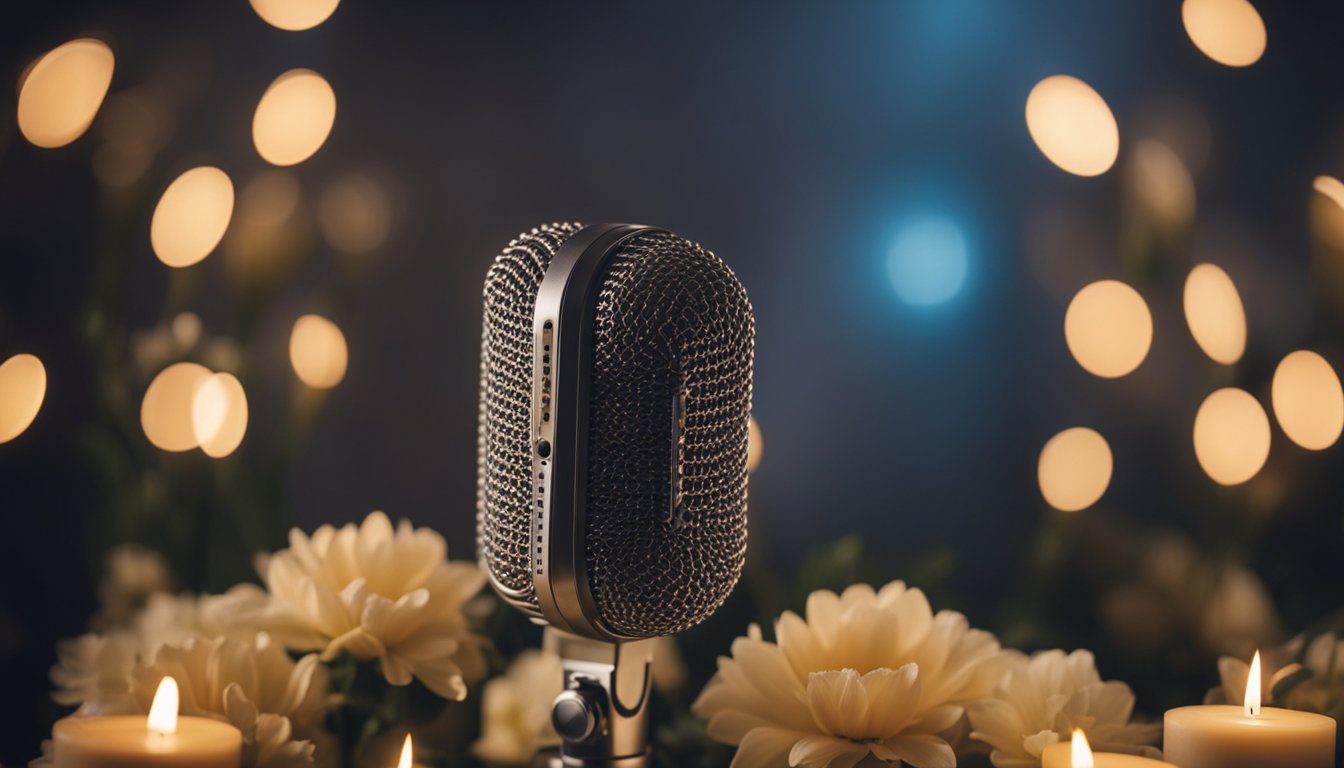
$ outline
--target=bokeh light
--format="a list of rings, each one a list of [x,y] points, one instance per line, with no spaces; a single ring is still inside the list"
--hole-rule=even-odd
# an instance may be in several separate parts
[[[201,338],[203,327],[199,316],[191,312],[181,312],[172,319],[169,327],[172,336],[179,349],[185,350],[193,348]]]
[[[1296,444],[1309,450],[1323,450],[1335,444],[1344,429],[1344,390],[1336,371],[1321,355],[1309,350],[1299,350],[1287,355],[1278,365],[1273,376],[1271,400],[1276,419],[1286,435]]]
[[[1196,206],[1195,185],[1191,174],[1175,151],[1162,142],[1146,138],[1135,143],[1129,161],[1129,180],[1134,196],[1143,212],[1161,229],[1168,231],[1178,230],[1189,225],[1194,217]]]
[[[1217,483],[1230,486],[1246,482],[1256,475],[1264,465],[1269,455],[1271,437],[1269,420],[1265,410],[1254,397],[1242,389],[1230,387],[1215,391],[1204,400],[1196,415],[1193,432],[1194,450],[1199,463],[1206,473]]]
[[[325,142],[333,126],[336,112],[336,99],[333,89],[321,75],[308,69],[295,69],[284,73],[274,80],[262,96],[255,111],[253,123],[253,140],[258,152],[266,161],[279,166],[295,165],[311,157]]]
[[[1318,176],[1313,183],[1313,189],[1317,194],[1313,195],[1310,206],[1310,216],[1313,232],[1318,239],[1334,250],[1344,252],[1344,183],[1337,178],[1329,176]]]
[[[761,462],[763,451],[762,435],[757,422],[753,417],[749,417],[748,449],[747,456],[747,470],[749,474],[754,472],[759,466]]]
[[[1084,369],[1097,376],[1108,378],[1124,376],[1138,367],[1146,357],[1152,343],[1153,325],[1151,314],[1142,296],[1131,286],[1117,280],[1102,280],[1087,285],[1075,295],[1066,312],[1064,325],[1066,343],[1073,356]]]
[[[1205,263],[1194,266],[1186,279],[1183,295],[1184,313],[1192,335],[1201,349],[1214,361],[1224,364],[1236,363],[1244,352],[1247,334],[1247,324],[1243,305],[1237,288],[1226,272],[1216,265]]]
[[[323,236],[331,246],[345,253],[358,254],[368,253],[379,247],[387,237],[391,227],[393,206],[390,197],[382,184],[369,176],[352,174],[330,185],[322,192],[317,209],[319,227]]]
[[[295,323],[290,338],[290,357],[295,373],[303,383],[313,388],[324,389],[335,387],[343,378],[348,364],[348,350],[344,335],[336,324],[321,316],[311,314],[300,317]]]
[[[1213,129],[1203,110],[1187,98],[1168,92],[1164,92],[1151,97],[1138,107],[1132,121],[1134,135],[1156,141],[1170,148],[1192,174],[1197,175],[1206,168],[1213,150]]]
[[[1113,166],[1119,151],[1119,131],[1115,118],[1105,100],[1087,83],[1069,75],[1055,75],[1041,81],[1031,90],[1026,103],[1026,122],[1030,135],[1043,154],[1053,163],[1067,172],[1081,176],[1094,176],[1104,173]]]
[[[36,356],[29,354],[16,354],[0,365],[0,443],[6,443],[21,435],[34,421],[44,401],[47,384],[46,369]]]
[[[174,180],[164,192],[155,209],[151,223],[151,244],[160,261],[171,267],[186,267],[200,262],[217,246],[227,229],[232,216],[234,201],[233,185],[226,173],[216,167],[202,166],[187,171]]]
[[[166,146],[175,131],[175,117],[166,97],[159,89],[147,85],[111,94],[107,99],[98,122],[98,131],[101,141],[93,156],[93,169],[99,181],[108,187],[128,187],[141,180],[159,152]]]
[[[1095,504],[1105,492],[1111,479],[1113,470],[1113,456],[1107,441],[1095,430],[1084,427],[1074,427],[1056,434],[1043,447],[1038,462],[1038,480],[1042,495],[1046,502],[1056,509],[1067,512],[1081,511]]]
[[[968,271],[968,254],[966,238],[960,228],[950,220],[939,216],[927,216],[908,221],[898,232],[888,253],[887,264],[889,276],[899,298],[906,303],[915,306],[928,306],[943,303],[957,295],[965,283]]]
[[[193,397],[191,413],[193,434],[205,454],[214,458],[221,458],[229,455],[239,446],[246,432],[248,420],[248,409],[246,395],[238,379],[229,373],[216,373],[205,380],[199,387]]]
[[[196,448],[200,444],[194,427],[193,408],[196,395],[202,384],[212,376],[212,372],[201,364],[182,362],[168,366],[152,380],[143,398],[141,410],[141,424],[146,436],[153,445],[165,451],[180,452]]]
[[[251,5],[260,18],[273,26],[286,31],[301,31],[313,28],[329,18],[338,6],[340,0],[250,0]]]
[[[1248,0],[1185,0],[1182,6],[1182,18],[1187,34],[1199,50],[1216,62],[1233,67],[1249,66],[1261,58],[1266,47],[1267,37],[1265,25],[1260,15]]]
[[[313,226],[298,179],[291,170],[271,168],[255,175],[241,186],[233,222],[222,244],[224,263],[232,278],[240,283],[259,284],[278,284],[288,277],[310,251]]]
[[[101,41],[87,38],[68,42],[47,53],[28,69],[22,81],[17,108],[17,122],[22,133],[34,145],[46,148],[56,148],[71,143],[88,129],[102,104],[112,80],[115,58],[109,47]]]
[[[1344,183],[1334,177],[1322,175],[1315,178],[1313,182],[1313,186],[1314,190],[1326,196],[1342,209],[1344,209]]]

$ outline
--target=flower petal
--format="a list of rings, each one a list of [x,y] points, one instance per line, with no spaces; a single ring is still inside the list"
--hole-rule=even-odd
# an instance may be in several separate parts
[[[862,725],[863,733],[849,735],[880,739],[897,735],[907,728],[920,703],[920,670],[914,663],[906,664],[895,670],[883,668],[871,671],[862,677],[862,684],[867,694],[867,722]],[[854,719],[855,724],[865,721]]]
[[[788,765],[799,768],[851,768],[868,755],[870,750],[867,746],[847,739],[816,735],[809,735],[800,739],[793,745],[788,758]]]
[[[729,768],[780,768],[788,764],[789,753],[793,746],[804,734],[771,727],[763,727],[752,730],[744,736]]]
[[[858,738],[869,738],[869,734],[855,733],[865,727],[869,705],[868,696],[858,673],[850,668],[842,671],[814,672],[809,675],[807,690],[807,705],[818,727],[828,735],[842,735]]]
[[[946,741],[938,737],[925,734],[909,734],[886,740],[885,745],[903,761],[917,768],[954,768],[957,764],[955,753]]]

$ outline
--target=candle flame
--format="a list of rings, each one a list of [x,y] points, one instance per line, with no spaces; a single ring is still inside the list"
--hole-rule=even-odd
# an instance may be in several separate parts
[[[1260,654],[1257,649],[1253,657],[1247,682],[1244,703],[1245,714],[1249,718],[1258,718],[1261,713],[1261,667]]]
[[[148,717],[148,727],[151,732],[164,736],[176,733],[177,729],[179,702],[179,689],[176,680],[170,676],[166,676],[160,683],[153,700]]]
[[[412,736],[408,733],[399,759],[398,768],[412,768],[413,762]]]
[[[1091,749],[1084,732],[1080,729],[1074,729],[1072,736],[1071,753],[1071,768],[1094,768],[1094,761]]]

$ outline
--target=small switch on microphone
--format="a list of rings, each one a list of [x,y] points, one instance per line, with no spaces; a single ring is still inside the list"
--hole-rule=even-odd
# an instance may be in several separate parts
[[[601,687],[593,684],[580,682],[574,687],[561,693],[554,701],[552,709],[552,724],[556,732],[563,740],[574,743],[586,742],[599,732],[602,715],[604,691]]]
[[[546,440],[543,439],[538,441],[536,448],[539,457],[544,458],[550,457],[551,449],[550,443]]]

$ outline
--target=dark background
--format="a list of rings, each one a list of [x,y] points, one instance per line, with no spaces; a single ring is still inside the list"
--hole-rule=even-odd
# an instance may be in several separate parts
[[[758,332],[753,412],[764,433],[764,463],[752,479],[753,547],[766,564],[787,575],[818,545],[854,532],[891,575],[936,551],[956,556],[942,594],[980,626],[996,621],[1045,512],[1034,476],[1039,447],[1058,430],[1083,423],[1104,433],[1117,456],[1114,482],[1095,513],[1147,525],[1193,530],[1191,508],[1215,508],[1233,495],[1202,476],[1189,445],[1193,413],[1214,382],[1240,382],[1267,403],[1268,378],[1281,355],[1310,343],[1339,366],[1340,332],[1314,297],[1307,207],[1314,175],[1344,173],[1344,9],[1337,3],[1259,3],[1270,34],[1264,59],[1240,71],[1207,60],[1185,37],[1177,2],[938,0],[814,2],[344,2],[328,23],[298,34],[267,27],[243,1],[7,4],[0,12],[0,77],[14,83],[27,62],[63,41],[91,33],[108,40],[118,56],[113,91],[176,69],[195,88],[157,170],[164,183],[190,164],[217,163],[239,179],[265,167],[249,144],[254,100],[278,72],[303,65],[321,71],[338,93],[337,123],[325,147],[295,173],[314,186],[351,165],[376,169],[396,185],[394,233],[335,317],[349,337],[351,365],[283,489],[288,522],[305,527],[356,520],[375,508],[441,529],[455,558],[472,556],[480,280],[491,257],[518,231],[549,220],[630,220],[667,226],[713,249],[735,269],[754,302]],[[29,757],[57,711],[45,699],[54,639],[79,633],[93,608],[97,558],[88,539],[100,513],[97,484],[71,435],[89,418],[92,364],[80,343],[80,312],[97,266],[106,207],[89,167],[89,137],[61,150],[37,150],[16,134],[11,88],[0,88],[0,358],[31,350],[48,366],[48,399],[29,433],[0,448],[0,760]],[[1189,239],[1146,273],[1156,328],[1153,352],[1135,374],[1112,382],[1087,375],[1070,357],[1062,337],[1063,311],[1071,292],[1095,277],[1125,277],[1117,172],[1087,180],[1061,173],[1034,148],[1022,118],[1026,93],[1042,77],[1063,72],[1085,79],[1109,101],[1126,148],[1150,114],[1179,99],[1206,119],[1209,160],[1197,173],[1198,213]],[[1310,474],[1309,490],[1281,502],[1282,523],[1245,557],[1267,583],[1289,628],[1302,626],[1342,602],[1339,448],[1307,456],[1276,431],[1270,471],[1287,454]],[[886,276],[886,247],[903,219],[930,210],[957,220],[970,240],[970,278],[957,298],[929,309],[901,305]],[[1248,355],[1232,374],[1211,371],[1180,316],[1180,282],[1194,258],[1218,261],[1240,286],[1249,319]],[[148,246],[148,200],[125,296],[130,328],[150,327],[162,317],[166,276]],[[298,278],[266,322],[258,342],[284,381],[288,323],[308,309],[325,263],[318,259]],[[1062,277],[1044,273],[1028,248],[1034,221],[1062,210],[1087,232]],[[194,306],[210,330],[228,328],[228,303],[205,288]],[[259,423],[267,419],[264,393],[250,393]],[[218,264],[199,266],[209,287]]]

